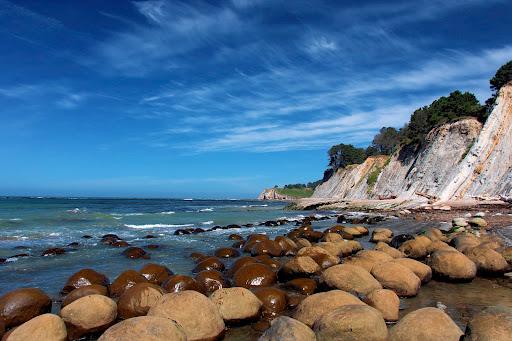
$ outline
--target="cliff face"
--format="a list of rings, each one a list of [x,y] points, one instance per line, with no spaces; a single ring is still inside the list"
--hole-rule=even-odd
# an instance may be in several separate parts
[[[347,200],[396,198],[406,200],[427,198],[445,200],[461,199],[477,197],[496,197],[501,196],[510,197],[512,193],[512,83],[501,89],[496,106],[487,121],[484,127],[475,119],[465,119],[436,128],[428,134],[424,148],[417,150],[405,147],[390,157],[373,157],[366,160],[363,164],[351,166],[337,171],[328,181],[317,187],[312,197],[317,198],[348,199]]]
[[[262,191],[258,197],[258,200],[293,200],[297,198],[295,198],[280,194],[276,189],[272,188],[270,189],[266,189]]]

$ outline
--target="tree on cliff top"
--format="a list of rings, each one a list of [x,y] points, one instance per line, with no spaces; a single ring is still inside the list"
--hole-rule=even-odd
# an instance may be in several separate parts
[[[368,149],[366,153],[370,156],[379,154],[390,155],[400,143],[400,133],[395,128],[391,127],[382,127],[379,132],[374,138],[372,144],[369,148],[373,148],[377,153],[370,153]]]
[[[338,144],[330,148],[328,152],[329,158],[329,166],[334,170],[345,167],[352,164],[360,164],[364,162],[367,156],[364,148],[357,148],[350,144]]]
[[[512,81],[512,61],[510,61],[499,68],[494,76],[490,81],[490,87],[493,92],[492,96],[486,101],[486,106],[487,108],[486,113],[486,117],[491,112],[493,108],[497,98],[499,91],[503,86]]]

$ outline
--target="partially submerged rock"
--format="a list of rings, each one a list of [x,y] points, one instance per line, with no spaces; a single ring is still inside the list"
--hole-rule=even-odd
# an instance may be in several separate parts
[[[173,341],[187,341],[187,335],[181,326],[174,321],[167,318],[151,316],[142,316],[128,319],[114,325],[106,330],[97,341],[125,341],[129,340],[152,341],[172,340]]]
[[[315,334],[308,326],[301,322],[295,319],[285,316],[280,316],[272,321],[270,328],[265,331],[258,341],[315,341],[316,339]]]
[[[385,288],[393,290],[398,296],[409,297],[417,295],[421,285],[420,279],[408,268],[398,263],[392,261],[390,262],[382,263],[375,265],[372,269],[371,273],[382,285]]]
[[[457,281],[471,281],[476,276],[477,268],[474,262],[472,261],[466,256],[460,252],[451,250],[437,250],[430,256],[429,264],[436,276],[442,279]]]
[[[381,289],[382,287],[380,283],[366,270],[364,268],[348,264],[340,264],[342,265],[337,265],[324,270],[321,276],[321,281],[325,283],[329,287],[342,290],[349,292],[353,292],[366,295],[376,289]]]
[[[11,291],[0,297],[0,317],[4,320],[6,328],[14,327],[24,323],[37,316],[45,313],[49,313],[51,309],[52,303],[51,299],[42,291],[36,288],[22,288]]]
[[[474,315],[467,325],[464,340],[471,341],[507,341],[511,340],[512,332],[512,311],[511,307],[499,306],[497,307],[489,307]]]
[[[364,302],[371,306],[380,311],[383,317],[387,321],[397,321],[399,317],[399,310],[400,300],[394,291],[386,289],[378,289],[371,292],[365,297]]]
[[[210,296],[210,300],[216,305],[224,321],[229,322],[239,322],[256,318],[259,314],[262,304],[258,297],[249,290],[245,288],[237,287],[231,288],[223,288],[216,291]]]

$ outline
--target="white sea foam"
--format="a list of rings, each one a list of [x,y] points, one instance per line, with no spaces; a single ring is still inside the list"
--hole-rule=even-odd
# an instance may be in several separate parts
[[[204,225],[210,225],[214,223],[214,221],[206,221],[201,223]]]
[[[135,225],[125,224],[124,226],[129,228],[138,229],[142,229],[161,228],[167,228],[186,227],[191,227],[195,225],[193,224],[149,224]]]
[[[22,221],[22,219],[20,218],[11,218],[13,219],[9,219],[9,221]]]
[[[192,201],[195,199],[189,198],[187,198],[182,200],[186,201]]]
[[[174,211],[165,211],[163,212],[159,212],[159,214],[166,215],[176,214],[175,213]]]
[[[203,209],[200,209],[199,212],[211,212],[215,209],[211,208],[207,208]]]

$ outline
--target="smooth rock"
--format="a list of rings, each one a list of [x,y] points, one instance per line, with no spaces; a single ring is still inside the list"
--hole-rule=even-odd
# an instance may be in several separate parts
[[[157,303],[164,293],[163,289],[152,283],[137,283],[128,289],[121,295],[117,304],[118,308],[118,316],[122,319],[126,319],[146,315],[150,308]]]
[[[500,306],[494,306],[492,307],[488,307],[474,315],[467,325],[464,341],[510,341],[512,338],[512,310],[510,307]]]
[[[26,341],[30,340],[41,341],[63,341],[67,340],[67,333],[65,324],[61,318],[57,315],[51,314],[44,314],[33,318],[13,330],[8,337],[8,341]]]
[[[51,300],[42,290],[35,288],[21,288],[9,292],[0,297],[0,316],[5,323],[5,327],[9,328],[17,326],[22,324],[39,315],[50,312],[52,304]]]
[[[195,279],[189,276],[181,275],[175,275],[168,278],[162,285],[163,289],[170,293],[183,291],[188,290],[192,290],[202,292],[201,288]]]
[[[221,272],[214,270],[204,270],[195,275],[195,279],[201,290],[199,291],[205,294],[209,295],[218,289],[225,288],[230,286],[228,281],[224,277]]]
[[[94,270],[90,269],[83,269],[70,276],[61,292],[65,295],[75,289],[86,286],[94,284],[103,285],[101,286],[109,287],[110,283],[108,278],[103,274],[99,273]]]
[[[237,322],[254,319],[258,317],[262,306],[262,303],[254,293],[245,288],[237,287],[231,288],[223,288],[216,291],[210,296],[210,300],[216,305],[224,321],[229,322]]]
[[[274,271],[268,266],[264,264],[256,263],[249,263],[243,266],[234,274],[233,279],[234,286],[249,288],[263,286],[269,286],[273,284],[277,281],[277,277]]]
[[[149,281],[146,278],[138,272],[134,270],[128,270],[121,273],[112,283],[110,288],[110,292],[111,296],[116,298],[121,296],[124,292],[126,290],[138,283],[145,283]]]
[[[299,321],[294,319],[287,316],[280,316],[272,321],[270,328],[265,331],[258,341],[315,341],[316,337],[313,331],[306,325]]]
[[[380,311],[382,315],[385,320],[390,322],[397,321],[399,317],[399,310],[400,300],[394,291],[387,289],[377,289],[365,296],[364,302],[371,306]]]
[[[466,256],[460,252],[451,250],[437,250],[430,256],[429,264],[433,272],[438,278],[456,281],[470,281],[476,276],[477,268],[474,262],[472,261]]]
[[[270,320],[274,318],[281,313],[286,309],[287,305],[286,293],[282,290],[277,288],[267,287],[257,288],[253,289],[253,292],[263,304],[261,314],[264,319]]]
[[[421,285],[420,279],[408,268],[395,262],[391,261],[391,262],[382,263],[375,265],[372,269],[371,274],[381,283],[383,287],[394,291],[398,296],[409,297],[417,295]]]
[[[430,281],[432,277],[432,269],[427,265],[413,259],[407,258],[399,258],[392,261],[404,266],[410,270],[420,279],[422,283],[426,283]]]
[[[140,271],[139,271],[149,282],[157,285],[161,285],[164,281],[174,274],[170,269],[165,266],[153,263],[149,263],[144,265]]]
[[[63,307],[80,298],[86,296],[95,294],[98,295],[108,296],[108,289],[104,286],[96,284],[92,284],[87,286],[81,287],[70,292],[64,299],[62,303],[62,307]]]
[[[167,318],[151,316],[141,316],[139,317],[131,318],[118,323],[107,329],[98,340],[99,341],[167,341],[187,341],[187,335],[181,326],[174,321]]]
[[[340,264],[342,265],[337,265],[324,270],[320,278],[322,282],[324,282],[329,287],[359,294],[367,295],[374,290],[382,288],[381,284],[366,270],[364,268],[348,264]]]

